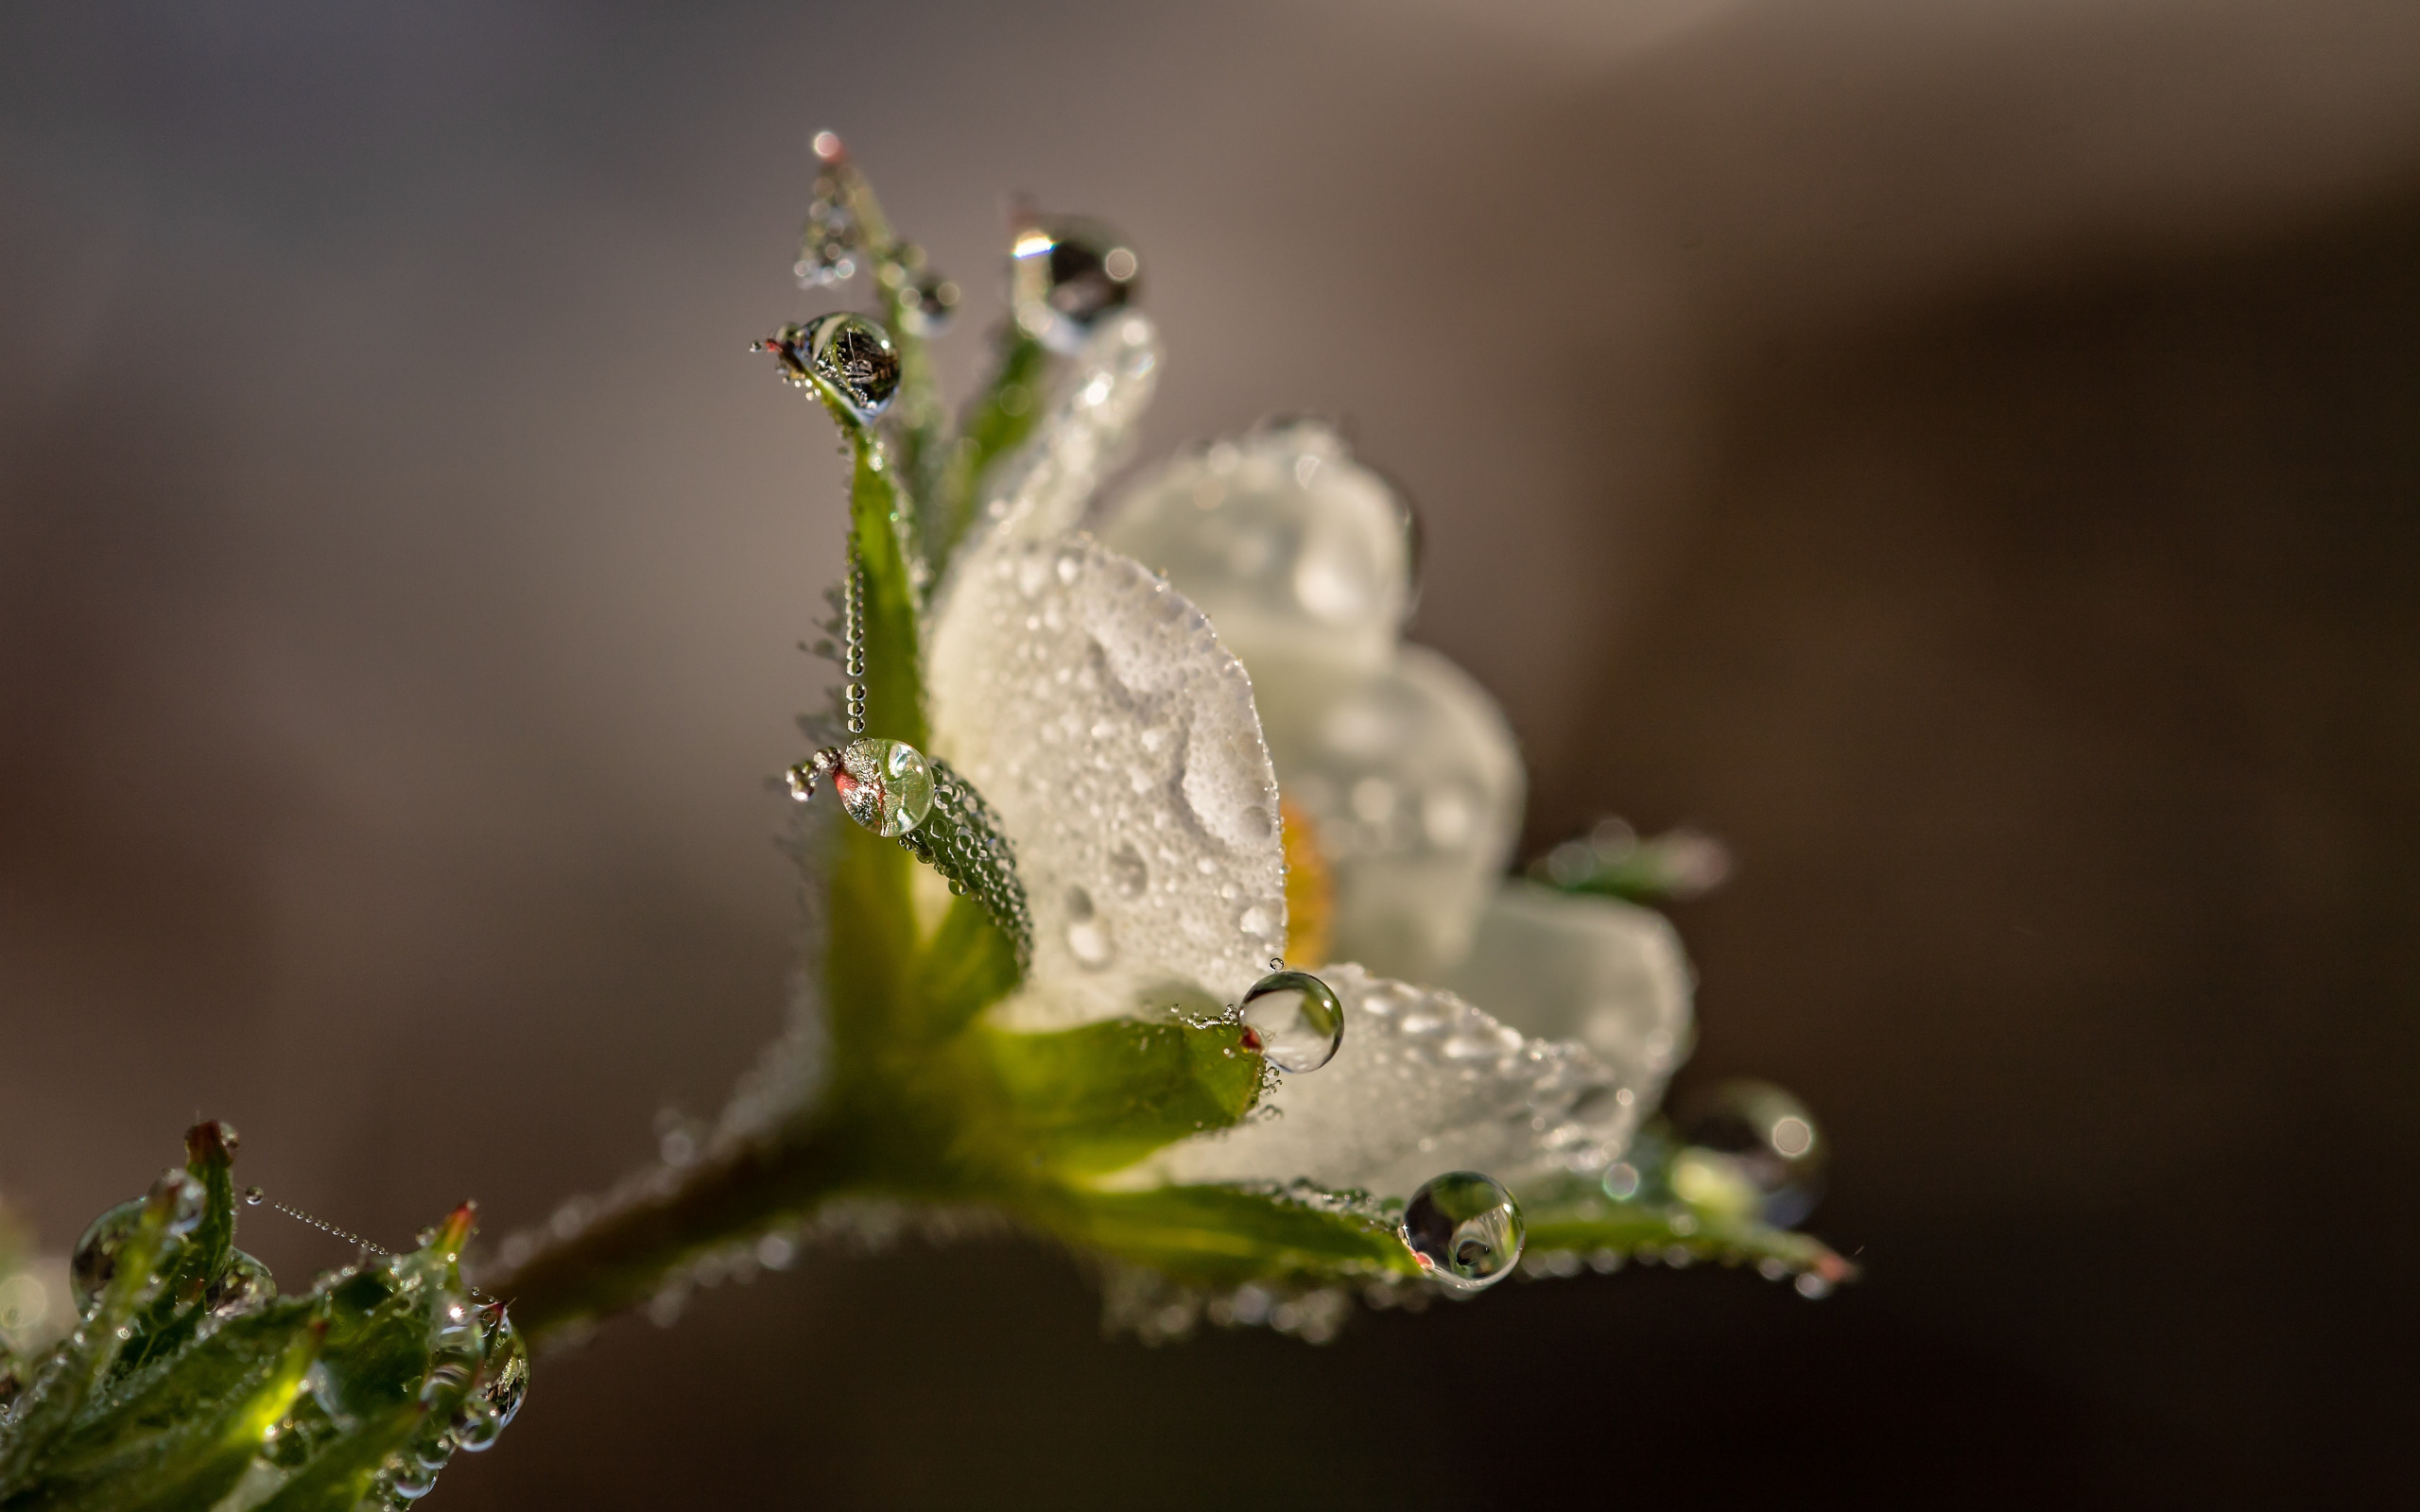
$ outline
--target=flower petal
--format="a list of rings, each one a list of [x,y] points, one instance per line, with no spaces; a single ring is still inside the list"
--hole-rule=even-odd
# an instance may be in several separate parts
[[[1325,424],[1304,421],[1271,426],[1180,456],[1143,477],[1102,513],[1097,530],[1105,543],[1164,572],[1209,615],[1230,648],[1265,680],[1296,662],[1330,671],[1376,669],[1388,658],[1408,610],[1412,588],[1409,512],[1383,478],[1354,461],[1344,442]]]
[[[1485,1172],[1515,1188],[1567,1173],[1592,1174],[1609,1164],[1626,1143],[1648,1099],[1645,1091],[1582,1045],[1529,1040],[1455,995],[1383,979],[1349,964],[1321,971],[1346,1005],[1347,1028],[1338,1057],[1318,1072],[1288,1077],[1263,1101],[1277,1113],[1171,1147],[1121,1177],[1116,1184],[1310,1181],[1334,1191],[1360,1189],[1381,1197],[1408,1195],[1430,1177],[1459,1168]]]
[[[1331,955],[1411,980],[1435,980],[1461,958],[1517,841],[1526,784],[1516,746],[1499,709],[1473,679],[1433,650],[1407,644],[1374,674],[1342,680],[1256,679],[1260,711],[1286,794],[1310,820],[1314,838],[1335,873],[1335,920]]]
[[[1276,787],[1245,673],[1191,603],[1135,563],[1080,535],[1034,542],[997,529],[959,560],[930,638],[928,682],[937,748],[984,793],[1014,844],[1035,926],[1029,988],[1000,1011],[1018,1027],[1058,1027],[1118,1015],[1182,987],[1233,1002],[1282,951],[1286,925]]]
[[[1482,917],[1471,953],[1444,979],[1450,988],[1488,1004],[1502,1019],[1532,1034],[1578,1040],[1609,1065],[1622,1068],[1626,1082],[1651,1104],[1689,1047],[1694,978],[1677,934],[1668,919],[1652,910],[1608,899],[1567,895],[1523,881],[1502,885]]]

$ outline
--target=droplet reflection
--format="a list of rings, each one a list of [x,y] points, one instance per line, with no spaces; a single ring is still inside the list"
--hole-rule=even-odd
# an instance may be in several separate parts
[[[1527,1236],[1516,1204],[1507,1189],[1482,1173],[1451,1172],[1424,1183],[1413,1195],[1400,1221],[1399,1233],[1427,1273],[1453,1289],[1475,1292],[1509,1276],[1519,1258]]]
[[[1332,1060],[1340,1046],[1345,1025],[1344,1008],[1338,995],[1324,981],[1307,971],[1281,971],[1263,977],[1243,998],[1240,1010],[1243,1023],[1256,1035],[1266,1058],[1282,1072],[1302,1073],[1316,1071]]]

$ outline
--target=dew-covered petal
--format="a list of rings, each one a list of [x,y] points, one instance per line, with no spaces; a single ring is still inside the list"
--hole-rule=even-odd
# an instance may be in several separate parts
[[[1389,658],[1410,601],[1409,512],[1385,480],[1355,461],[1341,438],[1323,423],[1302,421],[1271,426],[1182,455],[1141,478],[1101,513],[1095,528],[1105,543],[1164,573],[1210,617],[1227,644],[1263,682],[1290,673],[1297,662],[1316,669],[1374,671]]]
[[[987,797],[1015,849],[1035,927],[1029,988],[1001,1009],[1004,1021],[1024,1027],[1056,1027],[1128,1013],[1182,987],[1217,1004],[1237,1000],[1284,947],[1286,920],[1275,782],[1245,672],[1189,602],[1138,564],[1080,535],[1035,541],[1000,530],[960,558],[930,636],[928,680],[936,748]]]
[[[1653,1104],[1667,1076],[1690,1048],[1694,977],[1674,927],[1655,911],[1610,899],[1564,894],[1517,880],[1502,885],[1485,911],[1469,954],[1443,978],[1445,986],[1490,1007],[1503,1021],[1535,1036],[1576,1040],[1622,1072],[1627,1084]]]
[[[1628,1141],[1647,1098],[1623,1074],[1579,1044],[1528,1039],[1451,992],[1381,979],[1349,964],[1320,971],[1345,1004],[1347,1022],[1341,1050],[1318,1073],[1287,1077],[1264,1101],[1277,1112],[1170,1148],[1121,1177],[1124,1184],[1286,1181],[1305,1178],[1331,1190],[1364,1189],[1375,1197],[1407,1196],[1441,1171],[1486,1172],[1514,1189],[1567,1173],[1591,1174],[1610,1163]]]
[[[1024,447],[1001,469],[996,484],[987,490],[978,530],[1030,540],[1046,539],[1069,529],[1082,517],[1102,476],[1123,459],[1131,445],[1134,428],[1155,390],[1163,350],[1153,324],[1138,311],[1111,316],[1090,335],[1057,381],[1051,410]]]
[[[1287,796],[1309,820],[1313,838],[1332,868],[1336,886],[1331,955],[1411,980],[1435,980],[1461,957],[1518,838],[1526,779],[1511,730],[1494,701],[1470,677],[1435,651],[1407,644],[1374,674],[1340,679],[1255,678],[1261,716]]]

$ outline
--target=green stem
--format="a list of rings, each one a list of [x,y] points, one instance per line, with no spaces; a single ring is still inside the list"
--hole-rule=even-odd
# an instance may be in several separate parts
[[[857,1173],[849,1144],[819,1123],[771,1143],[746,1145],[691,1167],[671,1190],[601,1215],[570,1239],[544,1250],[512,1271],[480,1278],[481,1288],[508,1301],[515,1323],[533,1343],[636,1305],[659,1291],[666,1277],[700,1254],[801,1216],[849,1187]]]
[[[929,492],[925,515],[925,553],[937,576],[972,525],[982,501],[981,490],[994,466],[1029,438],[1046,407],[1049,352],[1011,321],[1002,331],[994,370],[966,416],[959,440],[949,452]]]

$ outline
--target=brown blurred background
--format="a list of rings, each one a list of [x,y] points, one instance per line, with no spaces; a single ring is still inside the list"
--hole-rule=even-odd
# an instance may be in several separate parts
[[[821,425],[743,344],[804,307],[787,277],[813,127],[836,127],[973,303],[946,352],[962,378],[995,314],[1004,194],[1113,216],[1137,238],[1172,360],[1145,455],[1283,409],[1334,414],[1418,498],[1432,547],[1419,629],[1502,696],[1531,759],[1533,846],[1610,812],[1725,834],[1738,878],[1678,917],[1703,975],[1696,1078],[1753,1071],[1806,1094],[1837,1142],[1833,1194],[1812,1226],[1868,1264],[1868,1280],[1818,1306],[1740,1275],[1649,1272],[1503,1290],[1468,1308],[1364,1318],[1324,1350],[1253,1333],[1154,1351],[1098,1337],[1096,1299],[1067,1259],[1034,1244],[923,1249],[709,1294],[669,1332],[634,1321],[544,1366],[516,1430],[444,1477],[443,1507],[2238,1505],[2411,1496],[2420,955],[2420,10],[2395,0],[1628,0],[1224,7],[17,6],[0,14],[0,1186],[57,1246],[163,1165],[197,1112],[237,1123],[251,1180],[350,1228],[399,1238],[471,1192],[499,1234],[641,1159],[659,1106],[708,1111],[777,1020],[791,907],[769,788],[823,667],[793,651],[837,567],[838,477]],[[246,1240],[294,1280],[343,1256],[266,1213]]]

